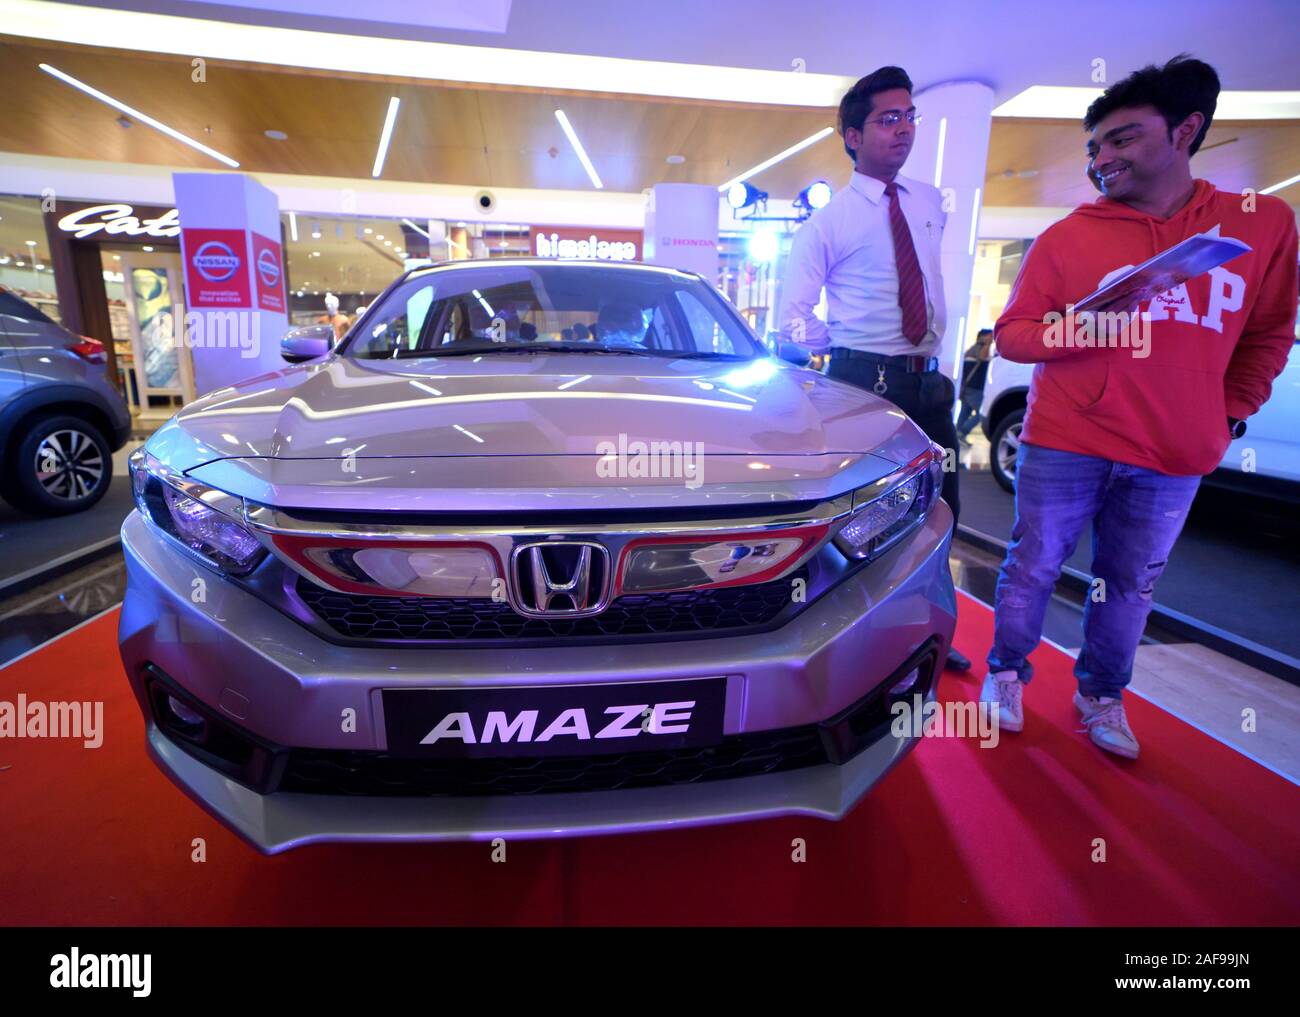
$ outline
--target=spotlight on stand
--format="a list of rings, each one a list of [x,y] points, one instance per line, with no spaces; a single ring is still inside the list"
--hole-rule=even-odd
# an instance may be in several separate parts
[[[768,193],[759,190],[746,182],[738,181],[730,186],[727,191],[727,200],[732,209],[737,211],[751,206],[757,203],[766,202],[768,198]]]
[[[797,208],[801,210],[802,217],[806,217],[815,211],[825,206],[830,200],[833,192],[829,183],[824,180],[816,180],[799,193],[794,203]]]

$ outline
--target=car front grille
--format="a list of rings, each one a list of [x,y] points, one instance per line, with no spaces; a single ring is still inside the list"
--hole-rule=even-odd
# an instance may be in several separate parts
[[[587,756],[458,760],[409,759],[378,752],[292,749],[277,790],[284,792],[356,796],[416,797],[519,795],[562,792],[600,791],[684,784],[759,775],[826,763],[828,759],[824,743],[816,725],[758,734],[730,736],[714,747]]]
[[[659,635],[736,635],[772,624],[788,609],[791,614],[799,606],[792,595],[796,580],[802,580],[800,588],[807,589],[808,571],[806,566],[783,578],[767,583],[699,590],[626,595],[616,598],[602,614],[578,619],[543,619],[520,616],[509,604],[484,598],[406,598],[335,593],[299,576],[297,596],[334,631],[349,640],[439,642],[580,639],[642,639]]]

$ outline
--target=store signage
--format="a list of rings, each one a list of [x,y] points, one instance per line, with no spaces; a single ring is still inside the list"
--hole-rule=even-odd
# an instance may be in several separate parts
[[[531,227],[530,246],[535,256],[565,260],[574,259],[589,259],[609,261],[633,261],[640,258],[643,239],[643,231],[631,230],[603,229],[599,232],[581,227],[536,227]]]
[[[198,273],[208,282],[223,282],[232,278],[240,268],[242,260],[229,245],[221,241],[212,240],[201,245],[192,258],[192,263]]]
[[[252,243],[257,301],[257,307],[263,310],[282,313],[285,311],[282,252],[280,244],[253,232]]]
[[[73,234],[76,239],[83,239],[100,232],[111,235],[144,236],[163,239],[177,237],[181,231],[177,209],[173,208],[154,218],[139,219],[132,205],[121,203],[110,203],[83,208],[63,216],[58,222],[59,229]]]
[[[249,273],[246,265],[247,239],[244,231],[237,229],[185,229],[182,234],[189,306],[196,308],[247,308],[251,306]]]

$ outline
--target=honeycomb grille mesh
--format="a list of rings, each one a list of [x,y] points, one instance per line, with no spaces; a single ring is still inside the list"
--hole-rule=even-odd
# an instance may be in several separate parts
[[[612,638],[641,639],[658,635],[736,634],[769,624],[793,603],[794,580],[802,579],[805,590],[808,574],[806,566],[781,579],[762,584],[665,593],[629,594],[617,598],[600,615],[576,619],[537,619],[521,616],[507,603],[481,598],[407,598],[348,594],[331,591],[300,577],[296,587],[301,600],[338,634],[354,640],[442,642]]]

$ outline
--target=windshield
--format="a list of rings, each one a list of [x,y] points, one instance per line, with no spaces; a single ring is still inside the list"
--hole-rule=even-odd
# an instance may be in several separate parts
[[[751,359],[769,355],[710,287],[691,276],[675,272],[581,264],[502,264],[419,272],[392,291],[365,321],[345,349],[350,356],[372,359],[508,352],[562,352],[627,353],[652,356]]]

